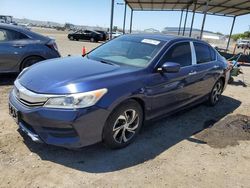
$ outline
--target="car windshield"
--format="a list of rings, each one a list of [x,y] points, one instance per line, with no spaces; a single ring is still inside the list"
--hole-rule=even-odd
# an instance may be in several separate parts
[[[150,60],[154,57],[161,48],[163,46],[163,42],[161,41],[150,39],[143,38],[129,37],[125,36],[125,37],[118,38],[104,44],[98,48],[89,53],[87,57],[98,61],[108,62],[116,64],[128,65],[132,66],[141,67],[145,67],[149,64]]]

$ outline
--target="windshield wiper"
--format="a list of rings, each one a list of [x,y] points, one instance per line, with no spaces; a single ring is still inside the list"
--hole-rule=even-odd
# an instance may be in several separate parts
[[[94,58],[89,58],[88,53],[85,57],[89,59],[90,59],[101,62],[102,63],[111,65],[115,65],[115,64],[108,61],[102,60],[104,59]]]
[[[105,64],[114,65],[116,65],[112,63],[104,60],[100,60],[98,61]]]

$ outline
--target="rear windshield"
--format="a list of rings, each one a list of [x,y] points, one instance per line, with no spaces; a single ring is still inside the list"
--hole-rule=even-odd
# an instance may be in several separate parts
[[[143,38],[137,39],[139,38],[127,37],[119,37],[119,38],[112,40],[96,49],[89,54],[88,53],[88,58],[100,61],[106,61],[117,64],[129,65],[139,67],[146,67],[152,59],[159,51],[163,45],[163,42],[161,41],[151,39]]]

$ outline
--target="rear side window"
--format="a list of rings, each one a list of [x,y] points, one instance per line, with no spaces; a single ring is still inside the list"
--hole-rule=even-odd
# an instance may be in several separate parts
[[[179,63],[182,66],[180,67],[188,66],[192,64],[192,60],[190,44],[189,42],[181,42],[183,43],[179,43],[170,48],[166,54],[164,56],[162,60],[162,63],[169,62]]]
[[[19,40],[26,39],[29,38],[25,35],[19,32],[11,30],[4,29],[0,29],[0,42],[5,41],[10,41]]]
[[[194,43],[194,46],[196,54],[197,64],[205,63],[213,61],[216,59],[216,55],[213,49],[207,45],[200,43]]]
[[[25,39],[29,38],[25,35],[19,32],[11,30],[7,30],[8,36],[8,40],[11,40],[9,41],[14,40],[19,40]]]
[[[0,30],[0,42],[3,42],[8,40],[6,31],[1,29]]]

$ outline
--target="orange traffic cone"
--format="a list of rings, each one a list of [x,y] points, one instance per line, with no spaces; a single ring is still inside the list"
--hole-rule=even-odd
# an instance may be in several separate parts
[[[87,47],[83,46],[82,51],[82,56],[85,56],[86,52],[86,48]]]

